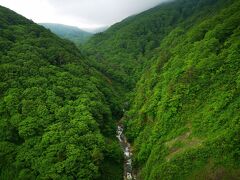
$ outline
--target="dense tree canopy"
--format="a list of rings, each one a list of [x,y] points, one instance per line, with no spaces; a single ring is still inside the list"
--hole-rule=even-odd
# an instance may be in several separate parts
[[[133,144],[134,168],[139,179],[149,180],[168,179],[238,179],[240,175],[240,41],[240,0],[176,0],[156,7],[140,14],[128,18],[114,25],[105,32],[93,36],[79,51],[73,43],[58,37],[42,27],[5,8],[0,7],[0,160],[0,179],[122,179],[122,152],[114,136],[116,119],[123,117],[121,123],[125,124],[127,137]]]
[[[104,167],[110,164],[120,168],[117,173],[113,172],[114,176],[121,176],[121,151],[115,139],[113,139],[115,131],[113,115],[116,117],[120,114],[117,96],[108,79],[87,64],[85,59],[74,45],[70,42],[59,38],[48,30],[43,28],[5,8],[0,7],[0,115],[0,179],[93,179],[106,177],[112,175],[105,173]]]
[[[127,97],[131,103],[129,111],[124,115],[128,138],[134,143],[134,162],[140,179],[216,179],[220,177],[224,179],[232,179],[240,177],[240,113],[240,101],[239,97],[240,49],[240,2],[236,0],[179,0],[174,2],[163,4],[139,15],[133,16],[113,26],[106,32],[93,37],[88,43],[86,47],[95,67],[117,81],[124,83],[127,88],[133,89],[133,93]]]
[[[211,10],[211,4],[215,4],[218,0],[208,0],[210,1],[202,0],[178,0],[175,2],[162,4],[154,8],[140,14],[132,16],[114,25],[105,32],[95,35],[84,47],[87,51],[89,58],[91,58],[91,62],[96,68],[116,81],[123,83],[126,88],[130,89],[134,88],[136,83],[139,79],[143,71],[150,66],[152,57],[156,54],[155,50],[159,47],[161,42],[165,36],[180,24],[189,19],[193,18],[192,15],[196,14],[200,15]]]

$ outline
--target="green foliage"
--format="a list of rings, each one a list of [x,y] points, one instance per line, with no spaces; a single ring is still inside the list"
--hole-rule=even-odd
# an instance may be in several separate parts
[[[125,116],[128,136],[134,143],[135,163],[136,168],[140,169],[139,178],[142,179],[216,179],[220,176],[226,179],[235,179],[239,177],[240,169],[239,159],[240,147],[239,131],[240,125],[239,112],[240,105],[239,90],[240,44],[239,37],[240,5],[239,1],[229,1],[214,2],[200,1],[193,6],[195,7],[198,3],[198,11],[193,13],[166,35],[161,42],[159,47],[151,61],[151,67],[146,70],[137,84],[135,96],[130,109]]]
[[[104,176],[108,176],[107,170],[111,175],[121,176],[121,167],[122,162],[119,159],[120,146],[116,144],[114,115],[120,114],[121,110],[120,102],[117,94],[106,77],[87,64],[87,61],[73,44],[66,40],[62,40],[48,30],[41,27],[5,8],[0,7],[0,94],[0,179],[96,179]],[[106,169],[112,165],[120,168],[118,169]],[[107,139],[112,140],[106,144]]]
[[[122,116],[122,109],[127,110],[123,118],[126,128],[128,138],[133,144],[134,159],[133,163],[140,179],[220,179],[237,179],[240,175],[240,95],[240,25],[240,2],[236,0],[180,0],[160,5],[143,13],[131,17],[109,28],[106,32],[95,35],[83,48],[84,56],[71,42],[59,38],[47,30],[0,6],[0,154],[0,179],[122,179],[122,153],[115,137],[115,120]]]
[[[83,46],[93,65],[95,67],[112,79],[123,84],[126,89],[132,90],[141,76],[142,72],[151,65],[150,59],[155,56],[156,51],[165,36],[180,24],[187,18],[192,18],[192,13],[198,13],[200,16],[199,10],[205,9],[200,13],[204,13],[208,10],[210,4],[216,2],[216,0],[210,0],[210,2],[193,0],[189,1],[182,0],[171,3],[162,4],[138,15],[132,16],[114,25],[105,32],[97,34],[94,36]]]
[[[240,50],[239,37],[240,5],[238,0],[199,0],[180,0],[170,3],[166,3],[142,13],[131,17],[113,26],[106,31],[95,36],[85,45],[86,54],[90,56],[92,65],[116,81],[122,83],[125,88],[134,91],[127,97],[131,107],[125,115],[125,123],[129,140],[134,143],[134,167],[139,170],[139,179],[216,179],[220,176],[226,179],[233,179],[239,176],[240,168],[238,155],[240,142],[238,137],[239,121],[239,91],[239,66]]]

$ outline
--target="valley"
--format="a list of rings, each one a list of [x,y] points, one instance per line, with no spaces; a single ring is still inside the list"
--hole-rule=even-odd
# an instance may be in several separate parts
[[[239,179],[240,175],[240,26],[240,0],[176,0],[160,4],[153,8],[127,18],[113,25],[104,31],[93,35],[71,27],[61,26],[61,32],[72,32],[70,38],[54,34],[50,30],[31,21],[7,8],[0,6],[0,180],[40,179],[89,180],[125,180],[214,179]]]

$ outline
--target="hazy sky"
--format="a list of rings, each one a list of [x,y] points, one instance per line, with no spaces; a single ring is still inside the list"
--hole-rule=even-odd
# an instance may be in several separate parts
[[[94,28],[111,25],[129,16],[140,12],[155,6],[155,5],[168,0],[0,0],[0,5],[7,7],[28,18],[38,23],[48,22],[53,23],[59,23],[69,25],[77,26],[81,28]]]

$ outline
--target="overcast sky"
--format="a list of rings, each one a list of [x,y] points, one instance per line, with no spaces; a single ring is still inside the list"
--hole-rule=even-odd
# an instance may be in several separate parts
[[[69,25],[77,26],[81,28],[96,28],[104,26],[108,26],[120,21],[125,18],[129,16],[140,12],[155,6],[158,4],[168,0],[0,0],[0,5],[7,7],[28,18],[38,23],[48,22],[49,23],[59,23]]]

